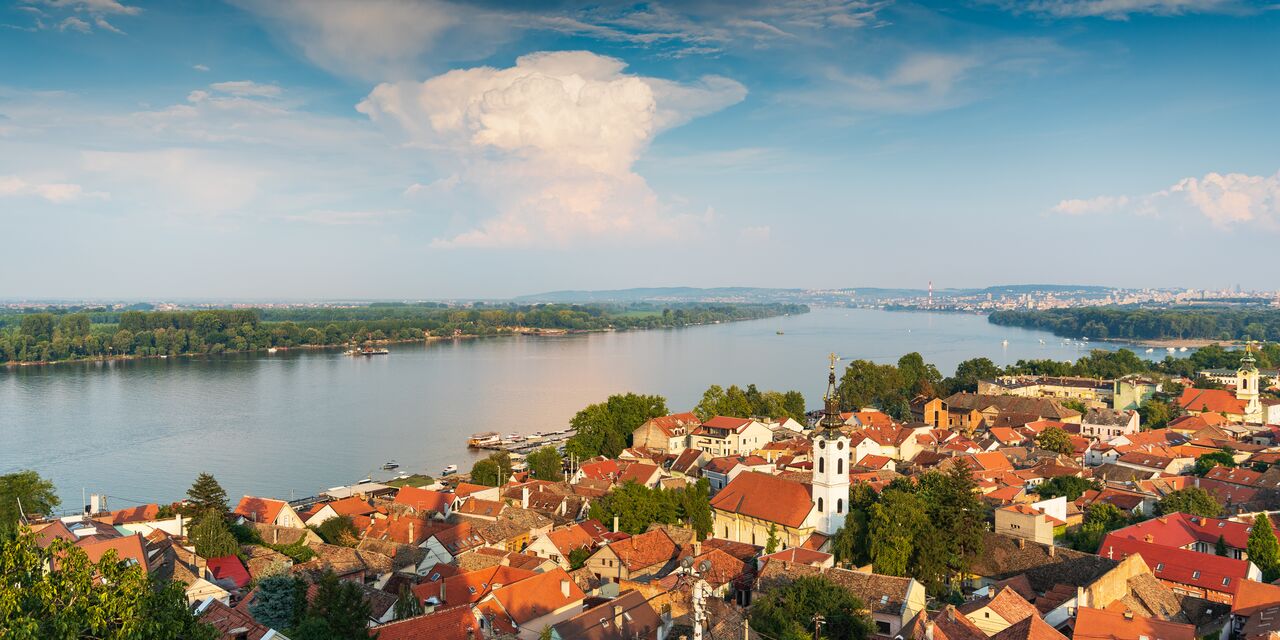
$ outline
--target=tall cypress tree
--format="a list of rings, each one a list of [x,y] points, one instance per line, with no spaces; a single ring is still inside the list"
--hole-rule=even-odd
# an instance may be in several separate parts
[[[1268,583],[1280,576],[1280,542],[1278,542],[1268,516],[1264,511],[1256,517],[1251,528],[1247,544],[1248,560],[1257,566],[1263,573],[1263,580]]]

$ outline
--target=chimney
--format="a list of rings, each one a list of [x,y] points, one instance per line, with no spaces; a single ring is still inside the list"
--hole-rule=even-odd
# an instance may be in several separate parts
[[[619,518],[616,514],[613,519],[613,533],[619,533]]]
[[[701,542],[695,540],[693,544],[693,554],[695,557],[701,555]]]
[[[414,536],[414,521],[412,518],[409,523],[408,532],[408,540],[407,544],[416,544],[416,540]]]
[[[1123,615],[1125,620],[1132,620],[1134,619],[1134,615],[1132,611],[1130,610],[1126,610]]]
[[[932,620],[927,620],[924,625],[924,636],[925,640],[933,640],[934,636],[934,632],[935,624]]]
[[[1017,547],[1020,549],[1025,549],[1025,539],[1021,538],[1017,538]]]
[[[527,486],[522,487],[522,509],[528,509],[529,497],[529,490]]]
[[[1056,546],[1053,544],[1048,544],[1048,556],[1051,558],[1055,557],[1056,553]]]
[[[445,598],[446,594],[445,579],[441,576],[440,585],[440,599],[441,605],[447,604]]]
[[[562,596],[567,599],[570,594],[570,581],[566,579],[562,579],[560,583]]]
[[[615,628],[620,631],[622,630],[624,621],[623,614],[623,607],[617,605],[612,606]]]

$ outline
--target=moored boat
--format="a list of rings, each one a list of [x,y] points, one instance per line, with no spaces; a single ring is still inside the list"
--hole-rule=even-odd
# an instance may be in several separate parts
[[[479,447],[495,445],[500,442],[500,435],[496,432],[479,432],[471,435],[468,441],[468,447]]]
[[[441,475],[444,476],[448,476],[457,473],[458,469],[457,464],[450,464],[443,469]]]

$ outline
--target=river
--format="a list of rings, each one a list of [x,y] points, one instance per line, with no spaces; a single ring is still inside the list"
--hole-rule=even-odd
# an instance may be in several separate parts
[[[508,337],[391,345],[391,355],[352,359],[333,349],[0,368],[0,474],[30,467],[55,483],[66,508],[76,509],[82,491],[109,495],[112,508],[180,498],[199,471],[213,472],[234,500],[244,493],[285,498],[310,496],[327,487],[354,482],[373,471],[374,478],[390,477],[377,469],[387,460],[396,460],[405,472],[436,474],[450,462],[466,470],[476,455],[464,447],[468,433],[487,430],[525,433],[563,428],[576,411],[613,393],[631,391],[664,395],[673,412],[691,409],[708,385],[755,384],[762,389],[800,389],[810,407],[820,406],[829,353],[890,363],[906,352],[919,351],[947,376],[964,359],[986,355],[1001,366],[1025,358],[1077,359],[1087,351],[1044,332],[990,325],[984,316],[822,308],[796,316],[678,329],[546,337]]]

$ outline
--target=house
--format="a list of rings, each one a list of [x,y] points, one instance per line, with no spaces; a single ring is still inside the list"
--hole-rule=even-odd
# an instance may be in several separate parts
[[[610,486],[617,481],[625,469],[626,463],[611,459],[603,459],[581,464],[569,481],[574,484],[580,483],[584,480],[591,480],[607,482]]]
[[[615,598],[588,608],[582,612],[553,626],[551,632],[551,640],[665,640],[670,629],[670,623],[658,614],[641,592],[629,589]]]
[[[289,640],[284,635],[275,630],[258,623],[248,612],[233,608],[213,598],[208,598],[199,604],[194,612],[201,622],[212,626],[218,631],[220,640]]]
[[[1080,412],[1065,407],[1056,400],[1048,398],[1000,395],[960,392],[952,395],[943,400],[943,405],[950,416],[959,408],[961,417],[958,424],[952,424],[938,419],[939,424],[933,426],[957,426],[971,430],[976,427],[975,418],[979,417],[982,422],[988,425],[994,425],[998,417],[1007,414],[1023,414],[1029,416],[1035,416],[1042,420],[1050,420],[1078,424],[1082,421]],[[932,422],[926,417],[925,422]]]
[[[1158,620],[1134,614],[1130,612],[1120,612],[1083,607],[1078,610],[1073,627],[1073,640],[1196,640],[1196,628],[1192,625]]]
[[[582,603],[586,596],[569,574],[558,568],[553,570],[496,588],[477,604],[474,610],[480,621],[481,628],[488,634],[512,634],[523,640],[533,640],[538,638],[544,629],[570,619],[580,612]]]
[[[1136,410],[1119,411],[1107,408],[1092,408],[1082,418],[1080,432],[1082,436],[1106,440],[1123,435],[1129,435],[1140,431],[1139,425],[1140,419]]]
[[[478,621],[469,606],[454,606],[443,609],[438,609],[426,614],[391,622],[374,627],[372,631],[377,633],[379,640],[420,640],[428,638],[432,640],[478,640],[483,637]]]
[[[305,528],[305,524],[302,519],[287,502],[273,499],[244,496],[232,512],[241,524],[248,522],[291,528]]]
[[[1118,561],[1135,554],[1140,555],[1151,569],[1153,574],[1179,595],[1196,597],[1215,602],[1231,604],[1240,585],[1245,579],[1260,580],[1261,571],[1249,561],[1235,559],[1200,553],[1186,549],[1167,547],[1150,542],[1108,534],[1099,549],[1098,556]]]
[[[649,419],[633,432],[633,446],[642,447],[656,453],[678,455],[688,447],[689,434],[702,423],[693,413],[687,412]]]
[[[581,524],[575,524],[554,529],[540,535],[526,548],[526,552],[533,553],[541,557],[547,558],[566,569],[570,569],[570,553],[581,549],[589,552],[595,547],[596,540],[588,529]]]
[[[690,477],[695,478],[699,476],[701,467],[712,457],[705,452],[699,449],[686,449],[677,456],[670,464],[668,471],[675,477]]]
[[[335,517],[345,516],[353,518],[357,516],[369,516],[377,511],[366,501],[357,497],[351,497],[322,504],[310,517],[305,520],[305,525],[309,527],[318,526]]]
[[[1270,640],[1280,633],[1280,586],[1248,580],[1241,584],[1231,609],[1231,624],[1227,630],[1235,637],[1251,640]]]
[[[1170,548],[1189,550],[1207,554],[1217,554],[1216,548],[1220,538],[1226,549],[1226,557],[1239,560],[1248,560],[1247,546],[1252,524],[1227,519],[1203,517],[1182,513],[1174,513],[1134,524],[1111,532],[1110,535],[1146,542]]]
[[[1136,410],[1145,402],[1162,390],[1162,384],[1155,380],[1136,374],[1132,374],[1115,380],[1112,402],[1112,408],[1118,411]]]
[[[661,468],[657,465],[646,462],[637,462],[629,465],[625,471],[618,477],[618,483],[634,482],[643,486],[651,488],[656,487],[662,477]]]
[[[411,588],[414,597],[425,606],[445,605],[453,606],[477,603],[490,594],[492,590],[527,579],[537,574],[529,570],[499,564],[484,568],[444,577],[440,580],[419,583]]]
[[[799,546],[816,530],[809,517],[815,506],[808,488],[799,482],[757,472],[745,472],[735,476],[711,501],[713,516],[713,536],[761,546],[768,540],[771,528],[775,528],[784,548]]]
[[[1033,398],[1049,398],[1067,400],[1075,400],[1091,406],[1109,405],[1114,393],[1114,381],[1082,377],[1068,377],[1025,375],[1012,375],[1000,376],[993,380],[979,380],[977,390],[979,394],[1019,396]]]
[[[1032,542],[991,532],[984,535],[984,553],[973,561],[969,571],[970,585],[974,589],[990,586],[1018,576],[1025,576],[1031,589],[1037,593],[1047,593],[1060,584],[1070,585],[1072,591],[1093,582],[1116,566],[1118,561],[1092,554]]]
[[[456,557],[470,550],[487,545],[485,538],[473,529],[472,523],[468,522],[461,523],[433,532],[420,544],[428,552],[419,566],[419,574],[422,575],[422,571],[436,563],[447,564],[453,562]]]
[[[1039,617],[1041,612],[1009,586],[1004,586],[991,596],[973,600],[957,607],[956,609],[990,637],[1030,617]]]
[[[738,418],[723,416],[716,416],[709,419],[693,430],[690,436],[690,447],[705,451],[713,457],[748,454],[752,451],[772,441],[772,431],[764,424],[748,418]]]
[[[1154,474],[1163,474],[1178,475],[1190,469],[1194,464],[1194,459],[1187,457],[1171,457],[1136,451],[1131,451],[1122,455],[1116,459],[1115,464],[1122,467],[1127,467]]]
[[[452,511],[454,496],[450,494],[416,487],[405,486],[398,491],[392,504],[413,513],[432,516],[441,519],[446,519]]]
[[[671,569],[680,549],[663,528],[656,528],[644,533],[609,543],[595,551],[586,561],[585,568],[599,579],[608,579],[612,581],[629,580],[637,581],[664,575]]]
[[[1030,616],[1019,622],[1014,624],[991,636],[992,640],[1067,640],[1066,636],[1043,620],[1040,616]]]
[[[1043,544],[1052,544],[1055,537],[1055,530],[1066,527],[1066,496],[1059,497],[1031,504],[1018,503],[996,509],[994,514],[995,532],[1009,536]]]
[[[834,568],[834,555],[801,547],[793,547],[785,550],[762,556],[757,559],[758,571],[763,572],[767,564],[771,562],[782,563],[786,569],[791,565],[800,564],[821,568]]]
[[[735,456],[712,457],[703,467],[701,473],[702,477],[707,479],[710,486],[711,495],[714,495],[722,489],[734,478],[744,471],[755,471],[765,473],[770,473],[774,471],[775,465],[762,457],[754,455],[744,456]]]

